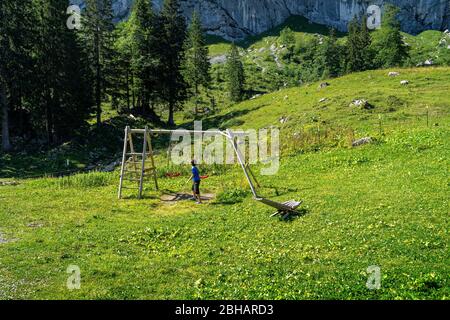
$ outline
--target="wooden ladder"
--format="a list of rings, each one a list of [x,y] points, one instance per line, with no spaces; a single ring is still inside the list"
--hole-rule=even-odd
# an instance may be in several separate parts
[[[152,174],[156,190],[158,190],[157,174],[153,154],[150,131],[147,126],[145,129],[131,129],[128,125],[125,129],[124,145],[123,150],[122,162],[120,176],[120,181],[118,194],[118,198],[121,199],[123,189],[135,189],[133,188],[124,186],[124,181],[137,182],[138,192],[138,198],[141,200],[146,174]],[[133,138],[134,134],[143,134],[143,147],[141,153],[137,152],[134,147]],[[150,167],[145,167],[149,159]]]

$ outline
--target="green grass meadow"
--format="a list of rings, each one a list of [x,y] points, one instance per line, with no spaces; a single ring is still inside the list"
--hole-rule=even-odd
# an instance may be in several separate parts
[[[219,168],[200,166],[203,173],[211,176],[202,183],[203,191],[217,194],[216,199],[203,205],[196,205],[190,200],[172,203],[159,200],[162,192],[190,192],[190,186],[185,184],[188,168],[167,166],[165,158],[158,157],[160,192],[154,191],[151,183],[147,184],[144,200],[137,200],[134,191],[127,191],[123,200],[117,200],[118,172],[80,174],[62,178],[23,179],[12,177],[1,181],[17,181],[17,185],[0,185],[0,299],[450,299],[449,238],[450,68],[426,68],[370,71],[330,80],[328,88],[318,89],[319,83],[283,90],[229,107],[204,120],[203,127],[264,128],[274,125],[281,128],[282,153],[280,171],[274,176],[259,176],[260,165],[253,168],[262,186],[261,194],[277,201],[293,199],[303,200],[302,215],[287,221],[269,217],[274,210],[253,200],[241,170],[235,165]],[[72,291],[66,287],[69,265],[79,266],[81,273],[81,289]],[[381,287],[377,290],[367,289],[368,266],[378,266],[381,271]],[[356,148],[350,147],[351,140],[367,136],[373,137],[373,143]],[[354,99],[366,99],[374,108],[369,110],[349,106]],[[185,174],[173,179],[163,177],[166,170],[178,170]],[[388,78],[388,71],[400,71],[400,77]],[[400,86],[400,80],[410,80],[410,86]],[[280,117],[289,117],[285,125],[279,122]],[[5,170],[3,165],[1,175],[11,177]]]

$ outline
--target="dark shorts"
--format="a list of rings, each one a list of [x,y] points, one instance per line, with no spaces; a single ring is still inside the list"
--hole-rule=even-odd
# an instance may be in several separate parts
[[[192,191],[196,194],[200,194],[200,181],[196,182],[194,180],[192,187]]]

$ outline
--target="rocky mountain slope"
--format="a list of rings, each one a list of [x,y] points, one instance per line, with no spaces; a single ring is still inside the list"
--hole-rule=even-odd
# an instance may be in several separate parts
[[[401,8],[400,18],[402,23],[403,30],[409,33],[417,33],[429,29],[437,29],[444,30],[450,27],[450,0],[392,0],[388,1],[380,0],[254,0],[180,0],[184,14],[189,18],[194,9],[201,13],[203,22],[209,33],[215,34],[228,39],[239,39],[266,31],[281,23],[291,15],[300,15],[309,19],[313,22],[328,25],[344,31],[348,23],[354,16],[363,14],[369,5],[375,4],[381,6],[390,1]],[[114,0],[114,9],[118,19],[126,18],[132,6],[133,0]],[[160,8],[163,0],[153,0],[156,8]],[[84,0],[71,0],[75,4],[83,4]]]

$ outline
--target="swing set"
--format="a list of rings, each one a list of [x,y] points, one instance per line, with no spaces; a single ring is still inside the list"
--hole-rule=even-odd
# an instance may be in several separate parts
[[[145,180],[148,176],[154,181],[155,189],[159,190],[158,182],[151,137],[154,134],[173,134],[171,133],[201,134],[205,133],[212,134],[220,134],[230,141],[251,190],[254,200],[255,200],[278,210],[270,216],[280,215],[285,219],[292,215],[298,215],[302,214],[296,209],[302,204],[302,201],[291,200],[281,203],[259,196],[255,186],[260,186],[248,163],[246,163],[236,141],[237,136],[230,128],[225,131],[181,130],[150,129],[147,127],[144,129],[131,129],[128,125],[125,129],[125,134],[119,187],[118,198],[121,199],[123,189],[133,189],[124,186],[124,181],[137,182],[138,188],[138,198],[142,199],[143,188]],[[143,145],[142,152],[136,152],[133,137],[137,135],[143,135]],[[166,177],[173,178],[181,176],[181,173],[166,173]]]

